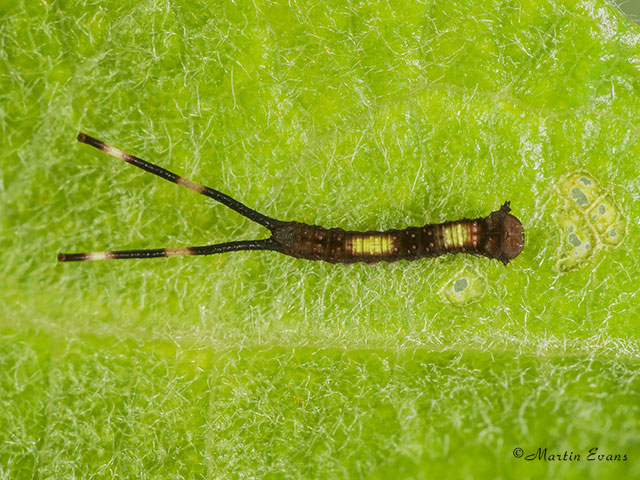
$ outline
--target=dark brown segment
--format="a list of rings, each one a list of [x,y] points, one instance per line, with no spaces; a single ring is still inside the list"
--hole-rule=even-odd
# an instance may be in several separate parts
[[[492,259],[498,259],[506,266],[508,262],[520,254],[524,247],[524,229],[520,221],[514,216],[510,214],[510,202],[506,202],[499,211],[493,212],[485,219],[487,231],[486,240],[482,254]]]
[[[60,262],[65,262],[82,261],[86,260],[86,254],[82,253],[78,253],[80,254],[58,254],[56,259]]]

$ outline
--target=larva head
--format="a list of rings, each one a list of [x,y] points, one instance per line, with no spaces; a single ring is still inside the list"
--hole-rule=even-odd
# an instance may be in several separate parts
[[[489,232],[487,244],[487,255],[490,258],[495,258],[503,262],[505,266],[514,258],[520,254],[524,247],[524,229],[519,219],[510,214],[510,202],[506,202],[499,211],[491,213],[486,219]]]

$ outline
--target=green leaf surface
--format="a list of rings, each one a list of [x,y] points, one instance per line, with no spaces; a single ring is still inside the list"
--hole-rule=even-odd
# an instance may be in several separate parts
[[[640,478],[639,268],[640,165],[640,29],[608,4],[597,0],[333,2],[21,2],[0,4],[0,281],[0,478]],[[209,257],[57,264],[58,252],[169,247],[264,237],[269,233],[210,200],[149,175],[73,140],[81,130],[117,147],[231,195],[272,217],[351,229],[385,229],[485,216],[507,200],[526,229],[526,249],[506,268],[496,261],[462,255],[388,264],[333,265],[294,259],[271,252],[242,252]],[[547,459],[525,459],[546,448]]]

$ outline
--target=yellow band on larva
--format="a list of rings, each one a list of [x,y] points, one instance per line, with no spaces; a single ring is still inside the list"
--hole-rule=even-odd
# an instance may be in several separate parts
[[[393,244],[391,235],[372,235],[368,236],[353,236],[351,243],[351,253],[357,255],[365,254],[370,255],[376,255],[385,254],[391,252]]]
[[[467,243],[469,239],[469,229],[461,223],[455,223],[443,227],[443,232],[444,248],[460,248],[464,247]]]

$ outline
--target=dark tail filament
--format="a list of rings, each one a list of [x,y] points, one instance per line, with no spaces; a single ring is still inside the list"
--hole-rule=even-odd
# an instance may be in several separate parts
[[[250,250],[278,250],[278,246],[272,239],[266,239],[262,240],[226,242],[212,245],[172,248],[168,248],[141,250],[131,250],[77,253],[69,254],[59,254],[57,258],[59,262],[66,262],[96,260],[125,259],[142,259],[166,257],[208,255],[216,254],[235,251]]]
[[[215,200],[230,208],[249,219],[271,230],[285,223],[262,214],[250,208],[231,197],[221,192],[206,186],[202,185],[180,176],[152,163],[108,145],[101,141],[83,133],[78,133],[77,140],[100,150],[106,153],[171,182],[192,190]]]

